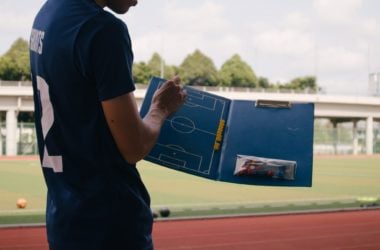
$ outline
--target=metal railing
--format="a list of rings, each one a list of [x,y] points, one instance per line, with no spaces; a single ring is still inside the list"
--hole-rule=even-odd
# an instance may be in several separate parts
[[[296,89],[284,89],[264,88],[260,88],[238,87],[234,87],[214,86],[190,86],[203,91],[214,92],[241,92],[264,93],[281,93],[304,94],[320,94],[322,93],[315,90],[309,89],[302,90]],[[0,80],[0,87],[27,87],[32,86],[32,81],[10,81]],[[147,89],[147,85],[138,83],[135,85],[137,89]]]
[[[203,91],[212,92],[234,92],[265,93],[282,93],[289,94],[287,93],[296,94],[324,94],[315,90],[309,89],[299,90],[301,89],[284,89],[264,88],[260,88],[238,87],[234,87],[214,86],[190,86],[192,87]],[[136,89],[146,89],[148,85],[144,84],[136,84]]]

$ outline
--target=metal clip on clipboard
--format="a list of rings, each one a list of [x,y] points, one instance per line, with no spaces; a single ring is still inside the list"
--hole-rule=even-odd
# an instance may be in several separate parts
[[[291,108],[291,102],[287,101],[283,101],[265,100],[257,100],[255,106],[259,108]]]

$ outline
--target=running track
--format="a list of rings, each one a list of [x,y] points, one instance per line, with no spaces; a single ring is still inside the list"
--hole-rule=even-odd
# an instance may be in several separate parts
[[[262,249],[268,250],[275,249],[287,250],[292,249],[344,249],[371,250],[380,249],[380,209],[345,212],[287,215],[222,218],[191,220],[175,220],[157,221],[154,225],[154,238],[156,250],[173,249],[226,250],[237,249],[241,250]],[[46,250],[47,246],[44,227],[26,228],[0,228],[0,250]]]

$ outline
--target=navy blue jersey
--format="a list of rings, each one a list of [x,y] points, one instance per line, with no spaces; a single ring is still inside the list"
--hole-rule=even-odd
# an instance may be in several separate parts
[[[101,102],[135,90],[132,78],[132,68],[133,56],[129,34],[125,24],[110,13],[105,11],[92,0],[48,0],[40,10],[34,22],[30,39],[30,50],[35,109],[35,118],[39,149],[43,172],[48,189],[46,218],[49,244],[55,249],[152,249],[152,214],[150,208],[150,198],[135,166],[129,164],[124,160],[117,147],[108,128],[102,109]]]

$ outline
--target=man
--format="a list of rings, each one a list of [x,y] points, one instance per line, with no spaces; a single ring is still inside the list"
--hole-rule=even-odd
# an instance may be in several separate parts
[[[51,249],[152,249],[153,245],[151,236],[153,219],[150,207],[150,197],[134,165],[152,149],[164,120],[184,103],[186,94],[180,86],[180,79],[176,77],[166,83],[154,95],[149,113],[142,119],[140,118],[133,93],[135,88],[132,77],[133,56],[130,39],[126,25],[110,13],[103,10],[106,6],[118,14],[126,13],[130,7],[137,4],[137,0],[48,0],[36,16],[31,33],[30,48],[36,126],[40,156],[43,172],[48,189],[46,215],[48,241]]]

